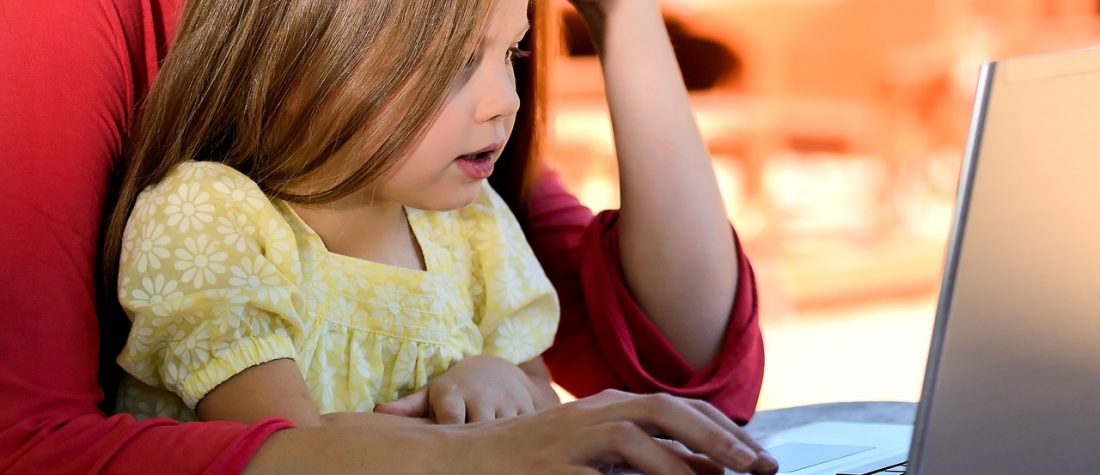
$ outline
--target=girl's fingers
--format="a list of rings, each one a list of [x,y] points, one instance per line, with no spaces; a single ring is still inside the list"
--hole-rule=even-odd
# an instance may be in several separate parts
[[[427,417],[428,413],[428,402],[427,389],[425,388],[397,400],[387,403],[382,403],[375,406],[374,412],[410,417]]]
[[[521,414],[518,409],[510,406],[506,407],[498,408],[495,412],[495,419],[503,419],[512,418]]]
[[[483,401],[468,401],[466,404],[466,418],[465,422],[473,423],[489,421],[495,420],[497,412],[493,404]]]
[[[450,390],[443,390],[433,394],[431,404],[434,420],[439,424],[463,424],[466,420],[466,405],[461,394],[456,391]]]
[[[516,415],[523,415],[535,412],[535,396],[529,392],[525,392],[518,400],[518,404],[516,408]]]

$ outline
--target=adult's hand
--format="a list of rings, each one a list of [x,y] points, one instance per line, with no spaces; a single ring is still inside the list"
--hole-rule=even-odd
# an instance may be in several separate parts
[[[778,468],[777,462],[746,433],[715,408],[704,402],[665,395],[639,395],[610,390],[590,397],[523,417],[455,427],[455,435],[459,443],[453,444],[449,459],[457,461],[458,473],[561,473],[598,474],[596,467],[607,464],[625,464],[645,473],[662,474],[723,473],[722,467],[755,474],[774,474]],[[660,435],[670,440],[654,439]]]
[[[357,425],[309,427],[283,430],[272,435],[257,452],[247,468],[250,473],[446,473],[486,475],[523,473],[546,474],[598,474],[596,467],[621,463],[648,474],[722,473],[722,467],[755,474],[775,474],[778,463],[729,419],[707,403],[664,395],[638,395],[608,390],[600,394],[525,416],[464,425],[395,424],[384,427]],[[670,440],[655,439],[658,434]]]

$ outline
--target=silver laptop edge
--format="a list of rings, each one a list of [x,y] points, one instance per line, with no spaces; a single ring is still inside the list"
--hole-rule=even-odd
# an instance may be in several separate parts
[[[1046,473],[1076,475],[1100,474],[1100,101],[1100,48],[1014,58],[984,64],[980,70],[960,177],[920,401],[913,427],[876,424],[817,423],[768,436],[769,446],[852,451],[852,455],[821,459],[793,473],[823,475],[873,462],[888,452],[901,453],[908,447],[908,473],[924,475]]]
[[[925,378],[910,449],[910,473],[936,475],[955,473],[1035,473],[1100,474],[1100,372],[1100,48],[1014,58],[985,65],[981,70],[962,170]]]
[[[910,473],[918,473],[918,461],[922,452],[925,431],[933,403],[932,396],[934,391],[954,288],[960,252],[965,234],[965,226],[973,184],[991,92],[997,63],[991,62],[983,65],[980,70],[968,134],[968,140],[963,160],[956,198],[955,211],[949,238],[938,301],[921,396],[917,411],[910,451]]]

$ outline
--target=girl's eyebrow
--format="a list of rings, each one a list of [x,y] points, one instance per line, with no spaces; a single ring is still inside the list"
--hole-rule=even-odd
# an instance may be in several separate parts
[[[525,21],[522,28],[519,32],[515,37],[515,41],[509,43],[514,43],[520,41],[528,33],[530,29],[530,25],[529,21]],[[487,36],[482,38],[481,45],[482,49],[486,48],[488,44],[492,44],[493,39]]]

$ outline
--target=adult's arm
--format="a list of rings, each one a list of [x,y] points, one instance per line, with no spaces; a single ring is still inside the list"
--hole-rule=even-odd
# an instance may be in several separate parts
[[[0,1],[0,166],[0,220],[7,228],[0,235],[0,437],[0,473],[142,473],[160,468],[182,473],[236,473],[246,466],[255,472],[320,473],[364,472],[413,473],[445,467],[458,473],[515,473],[538,461],[549,469],[580,471],[589,462],[625,460],[648,472],[670,473],[686,467],[671,451],[656,445],[644,430],[658,430],[731,467],[774,473],[774,460],[753,455],[759,448],[710,408],[691,401],[608,393],[542,414],[454,430],[409,426],[382,432],[371,427],[290,428],[287,422],[271,418],[255,424],[208,422],[181,424],[165,419],[138,421],[127,415],[105,416],[95,407],[103,395],[96,381],[98,330],[95,309],[95,260],[100,216],[109,170],[117,156],[135,99],[148,86],[177,12],[173,0],[43,0],[36,2]]]
[[[621,209],[619,217],[619,242],[623,274],[629,289],[657,326],[694,369],[701,369],[719,353],[739,278],[735,243],[706,148],[692,114],[688,97],[656,0],[574,0],[589,28],[602,64],[618,156],[621,187]]]
[[[734,263],[740,276],[734,296],[718,354],[702,369],[695,369],[655,324],[627,287],[620,262],[619,240],[620,224],[617,211],[606,211],[596,216],[563,186],[556,172],[545,170],[532,190],[528,223],[529,237],[533,249],[558,291],[562,312],[560,324],[554,345],[543,355],[554,380],[575,395],[583,397],[610,388],[646,393],[662,392],[707,401],[735,420],[745,422],[753,415],[761,386],[764,362],[763,346],[758,324],[755,280],[748,260],[732,236],[731,241],[738,253]]]
[[[128,415],[106,416],[96,408],[103,395],[97,383],[98,343],[95,276],[98,234],[109,171],[118,154],[135,96],[147,85],[165,34],[162,13],[175,17],[174,7],[168,3],[52,0],[34,1],[0,0],[0,224],[0,357],[0,473],[47,473],[142,472],[159,465],[182,473],[239,472],[269,434],[290,424],[274,419],[251,425],[232,423],[182,424],[167,420],[139,421]]]

